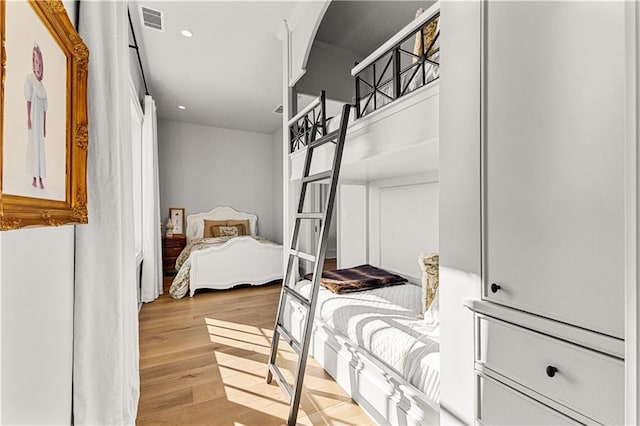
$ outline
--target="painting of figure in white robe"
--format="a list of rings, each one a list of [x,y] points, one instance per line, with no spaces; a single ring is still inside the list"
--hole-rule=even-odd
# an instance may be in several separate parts
[[[67,197],[67,151],[69,147],[69,120],[67,96],[68,78],[68,60],[60,42],[48,29],[27,1],[10,1],[5,3],[5,40],[6,66],[4,92],[2,155],[2,194],[58,201],[65,201]]]
[[[32,177],[32,187],[37,188],[44,189],[44,184],[43,179],[46,178],[46,158],[45,145],[47,112],[48,104],[46,90],[43,83],[44,69],[42,52],[36,44],[33,48],[33,72],[27,75],[24,86],[24,90],[27,107],[28,140],[26,165],[27,171]]]

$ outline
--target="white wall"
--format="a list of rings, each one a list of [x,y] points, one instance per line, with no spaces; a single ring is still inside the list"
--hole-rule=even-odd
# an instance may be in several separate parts
[[[367,212],[368,200],[367,184],[340,184],[338,193],[337,228],[338,239],[337,244],[337,266],[339,269],[357,266],[368,262],[368,216]]]
[[[474,413],[473,332],[473,316],[462,304],[466,299],[480,299],[481,248],[480,229],[480,14],[480,1],[462,2],[441,2],[441,30],[440,125],[440,273],[441,357],[441,424],[473,424]]]
[[[365,58],[360,54],[330,45],[319,41],[315,41],[309,56],[307,66],[307,71],[304,76],[300,79],[296,85],[296,92],[317,96],[323,90],[325,90],[327,98],[344,102],[352,103],[355,95],[355,86],[354,79],[351,75],[351,69],[355,66],[355,62],[360,61]]]
[[[272,136],[272,165],[273,169],[272,184],[272,189],[274,193],[273,198],[273,213],[272,236],[272,241],[282,244],[283,240],[283,155],[282,146],[283,132],[281,127]]]
[[[4,232],[0,236],[2,246],[1,267],[2,303],[2,424],[69,424],[71,420],[73,322],[74,226],[66,226],[59,228],[37,228]]]
[[[258,234],[270,239],[277,238],[277,231],[274,227],[274,208],[275,198],[273,158],[273,136],[271,135],[161,120],[158,125],[159,163],[161,212],[163,223],[167,221],[168,209],[172,207],[185,208],[185,215],[209,210],[217,206],[230,206],[238,210],[258,215]]]
[[[38,228],[0,233],[0,416],[1,424],[71,424],[73,315],[74,226],[64,226],[57,228]],[[76,7],[75,1],[63,1],[71,21],[75,25]]]
[[[439,241],[439,214],[438,210],[439,200],[438,172],[375,181],[369,184],[369,263],[402,275],[414,283],[420,283],[422,274],[418,259],[421,253],[438,253]]]

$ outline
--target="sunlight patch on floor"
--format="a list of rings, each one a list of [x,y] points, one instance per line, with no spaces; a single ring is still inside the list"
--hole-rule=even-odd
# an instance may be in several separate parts
[[[260,412],[267,416],[284,418],[288,415],[289,403],[275,380],[270,384],[266,384],[267,363],[272,334],[271,330],[206,317],[205,321],[210,341],[216,344],[223,345],[214,352],[218,367],[218,371],[227,401],[248,408],[258,417]],[[340,405],[352,406],[350,399],[324,371],[314,363],[309,363],[301,405],[300,418],[302,424],[350,424],[325,413],[320,417],[316,416],[318,412]],[[287,381],[292,385],[298,356],[285,341],[280,342],[277,362]],[[240,425],[245,423],[233,422]]]
[[[272,330],[249,325],[240,323],[236,323],[212,318],[208,317],[205,317],[205,322],[207,325],[214,326],[222,328],[226,328],[233,331],[245,333],[271,337],[272,333]]]
[[[267,362],[269,357],[272,332],[280,291],[280,286],[236,290],[232,293],[213,293],[199,294],[196,298],[177,302],[164,295],[156,303],[143,306],[140,325],[141,373],[141,393],[137,425],[151,425],[215,424],[222,426],[281,426],[285,424],[289,409],[288,402],[276,381],[266,384]],[[298,421],[302,425],[350,425],[371,424],[370,420],[322,368],[315,360],[309,357]],[[298,356],[282,340],[278,352],[278,361],[287,377],[292,380]]]

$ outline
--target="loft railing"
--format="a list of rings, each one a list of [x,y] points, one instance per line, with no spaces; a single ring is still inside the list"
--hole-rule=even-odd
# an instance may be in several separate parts
[[[437,3],[420,15],[364,60],[353,68],[351,73],[355,78],[355,92],[356,118],[362,117],[423,86],[439,78],[439,34],[439,21],[440,11]]]
[[[318,137],[322,136],[326,134],[326,106],[325,91],[322,91],[320,96],[315,99],[301,111],[288,121],[290,145],[290,154],[303,148]]]

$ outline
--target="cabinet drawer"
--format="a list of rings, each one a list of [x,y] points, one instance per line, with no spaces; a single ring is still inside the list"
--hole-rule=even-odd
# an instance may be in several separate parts
[[[185,239],[183,238],[175,238],[171,237],[173,238],[165,238],[163,241],[163,246],[166,247],[176,247],[181,248],[185,246]]]
[[[183,248],[181,247],[165,247],[163,253],[164,257],[175,257],[177,258],[181,252]]]
[[[479,393],[478,418],[479,422],[484,425],[574,425],[580,423],[555,411],[548,407],[498,382],[488,378],[478,376],[478,389]]]
[[[482,317],[478,317],[478,336],[477,361],[492,370],[596,421],[607,424],[622,424],[624,420],[624,365],[622,361],[557,339],[494,319]],[[551,378],[547,371],[549,367],[557,367],[557,372]]]
[[[174,258],[164,258],[163,261],[163,270],[167,271],[171,271],[175,270],[175,265],[176,259]]]

